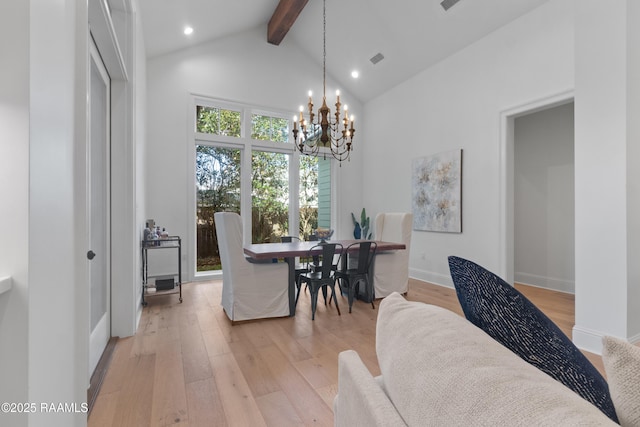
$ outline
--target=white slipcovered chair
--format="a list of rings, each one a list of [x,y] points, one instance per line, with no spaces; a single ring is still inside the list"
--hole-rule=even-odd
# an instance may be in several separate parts
[[[214,216],[223,274],[222,306],[231,321],[238,321],[263,318],[289,316],[288,279],[288,266],[284,263],[272,263],[250,262],[245,256],[243,250],[243,230],[241,217],[237,213],[225,212],[216,212]]]
[[[406,249],[386,252],[377,252],[374,264],[374,282],[375,298],[383,298],[394,292],[405,294],[408,290],[409,266],[409,260],[413,215],[410,213],[381,213],[376,216],[375,223],[375,239],[381,241],[403,243],[406,245]]]

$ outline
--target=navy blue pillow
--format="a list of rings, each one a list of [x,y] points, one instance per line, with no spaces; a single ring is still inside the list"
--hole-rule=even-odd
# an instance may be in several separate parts
[[[448,259],[451,274],[462,309],[467,319],[510,350],[532,365],[538,368],[566,386],[597,407],[610,418],[616,422],[618,421],[605,379],[572,342],[555,324],[519,291],[494,274],[473,262],[451,255]]]

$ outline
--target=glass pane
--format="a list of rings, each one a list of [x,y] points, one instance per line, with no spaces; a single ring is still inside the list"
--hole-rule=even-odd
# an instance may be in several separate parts
[[[196,202],[197,222],[197,271],[220,270],[221,268],[214,222],[214,213],[221,211],[240,212],[241,151],[237,149],[230,149],[199,145],[196,148],[196,180],[197,198]]]
[[[310,156],[300,156],[300,195],[299,204],[300,208],[299,215],[299,235],[306,240],[318,228],[331,228],[331,161],[328,159],[318,158]]]
[[[219,110],[216,108],[205,107],[201,106],[197,106],[196,117],[196,131],[203,133],[219,134]]]
[[[196,132],[215,134],[236,137],[240,137],[241,119],[241,113],[237,111],[222,109],[212,107],[196,106]]]
[[[107,237],[108,225],[108,215],[104,208],[108,206],[107,172],[108,146],[108,110],[109,100],[108,83],[103,77],[92,56],[91,67],[91,137],[90,164],[91,172],[90,176],[91,202],[91,249],[98,255],[90,264],[91,290],[90,331],[93,332],[100,321],[105,315],[108,309],[109,287],[107,270],[109,261],[106,255],[109,251],[110,245]]]
[[[285,142],[285,143],[289,141],[288,134],[289,136],[289,120],[280,118],[273,118],[273,127],[272,125],[273,133],[273,140],[277,142]]]
[[[261,140],[271,140],[271,118],[267,116],[252,114],[252,139]]]
[[[268,140],[276,142],[288,142],[289,127],[289,121],[285,119],[261,115],[253,114],[252,117],[252,138],[258,140]]]
[[[254,151],[252,155],[252,243],[279,242],[280,236],[288,234],[289,190],[289,154]]]
[[[220,110],[220,134],[230,136],[236,137],[240,137],[241,120],[240,118],[241,114],[237,111],[225,110]]]

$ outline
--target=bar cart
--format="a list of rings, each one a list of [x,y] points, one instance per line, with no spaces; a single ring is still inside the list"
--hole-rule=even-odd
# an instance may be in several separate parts
[[[168,236],[170,237],[150,240],[142,240],[141,244],[142,258],[142,305],[146,307],[147,303],[146,298],[161,295],[178,294],[180,303],[183,301],[181,287],[182,283],[181,268],[181,238],[178,236]],[[177,274],[149,274],[149,251],[159,251],[162,250],[177,250]],[[153,285],[149,283],[149,279],[153,279]]]

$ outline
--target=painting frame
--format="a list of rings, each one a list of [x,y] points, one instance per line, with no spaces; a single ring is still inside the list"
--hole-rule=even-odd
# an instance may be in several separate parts
[[[413,159],[411,171],[413,230],[448,233],[462,233],[462,149],[457,149],[441,152],[427,156]]]

